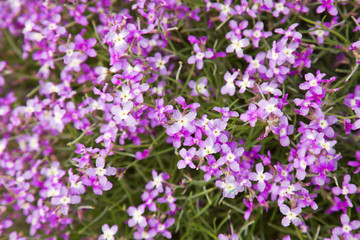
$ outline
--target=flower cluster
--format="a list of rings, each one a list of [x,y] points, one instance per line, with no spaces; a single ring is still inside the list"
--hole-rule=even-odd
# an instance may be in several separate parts
[[[75,236],[111,240],[118,234],[123,238],[147,239],[172,238],[236,240],[250,233],[250,238],[287,239],[292,237],[331,239],[359,239],[360,222],[356,218],[360,212],[359,195],[360,150],[359,146],[360,112],[360,86],[358,82],[360,60],[360,28],[359,1],[241,0],[213,0],[195,1],[157,0],[121,1],[71,0],[53,1],[9,0],[0,2],[0,191],[0,237],[12,239],[71,238]],[[259,226],[272,227],[279,232],[255,231]],[[229,220],[231,228],[226,231],[224,224]]]

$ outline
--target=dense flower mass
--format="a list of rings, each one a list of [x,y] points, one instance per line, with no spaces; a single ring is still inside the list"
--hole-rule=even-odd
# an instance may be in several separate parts
[[[122,1],[98,0],[5,0],[0,3],[0,239],[221,239],[323,239],[336,240],[360,239],[360,177],[360,140],[360,0],[322,0],[318,1],[284,0],[126,0]]]

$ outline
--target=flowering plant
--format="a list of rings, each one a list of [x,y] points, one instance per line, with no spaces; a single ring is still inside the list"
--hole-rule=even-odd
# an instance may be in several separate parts
[[[110,0],[3,0],[0,4],[0,239],[222,239],[360,239],[360,177],[360,81],[360,0],[322,0],[318,1],[282,0],[126,0],[122,1]]]

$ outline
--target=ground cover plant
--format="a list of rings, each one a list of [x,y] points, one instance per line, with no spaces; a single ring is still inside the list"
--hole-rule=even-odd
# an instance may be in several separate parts
[[[360,239],[360,144],[360,1],[356,0],[203,0],[120,0],[2,0],[0,7],[0,239],[232,239],[312,239]]]

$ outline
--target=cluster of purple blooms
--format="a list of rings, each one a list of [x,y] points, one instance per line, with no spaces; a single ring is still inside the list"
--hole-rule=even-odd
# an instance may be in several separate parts
[[[173,217],[180,208],[175,203],[176,199],[173,195],[173,191],[170,185],[166,185],[166,180],[168,180],[170,176],[166,172],[162,173],[158,173],[153,169],[152,174],[153,179],[146,184],[145,189],[141,197],[143,203],[137,207],[131,206],[127,209],[127,213],[131,218],[127,222],[130,228],[136,226],[136,230],[133,235],[134,239],[154,239],[159,234],[168,239],[172,239],[172,234],[167,228],[171,227],[175,223],[175,219]],[[158,210],[158,203],[167,204],[169,211],[163,214]],[[146,209],[150,212],[148,215],[143,216],[146,210]],[[154,213],[158,212],[158,217],[154,217],[154,215],[150,213]]]
[[[193,10],[190,6],[177,0],[155,1],[127,1],[138,17],[131,15],[129,9],[111,13],[112,1],[71,0],[49,1],[10,0],[0,2],[0,29],[5,29],[2,38],[21,38],[22,49],[14,51],[22,60],[37,62],[38,71],[31,75],[21,75],[10,61],[0,61],[0,182],[1,189],[0,212],[6,211],[7,215],[0,215],[0,233],[12,239],[23,239],[28,235],[34,238],[61,232],[61,237],[69,240],[68,226],[74,223],[74,216],[81,210],[76,207],[90,194],[101,195],[112,189],[121,171],[106,159],[115,156],[129,144],[140,146],[149,138],[156,139],[161,133],[154,129],[161,129],[166,135],[166,142],[175,148],[177,168],[200,170],[206,183],[212,181],[222,192],[223,198],[240,198],[246,207],[244,217],[248,221],[254,209],[260,208],[269,209],[274,202],[282,215],[282,227],[297,225],[302,233],[307,232],[306,212],[318,210],[317,200],[320,190],[325,192],[331,204],[326,213],[340,212],[339,224],[343,226],[333,228],[329,239],[359,239],[360,221],[350,219],[350,211],[360,213],[358,191],[352,177],[360,171],[360,151],[356,151],[356,161],[347,161],[348,166],[358,169],[336,175],[342,155],[336,150],[338,125],[349,135],[360,129],[360,84],[344,98],[344,103],[355,115],[341,119],[331,112],[328,96],[341,90],[333,87],[338,77],[328,77],[319,70],[311,74],[313,46],[303,40],[303,34],[310,35],[318,45],[326,43],[336,24],[341,25],[337,5],[356,5],[358,1],[321,0],[307,5],[302,1],[242,0],[235,5],[232,0],[216,1],[204,0],[202,8]],[[141,197],[143,204],[128,207],[128,226],[135,229],[133,235],[134,239],[153,239],[160,235],[172,239],[171,228],[181,207],[177,206],[173,184],[168,183],[169,174],[152,170],[153,179],[147,183]],[[181,22],[199,22],[204,14],[212,14],[208,21],[209,29],[229,28],[222,39],[191,35],[187,36],[188,58],[174,49],[173,42],[184,41],[171,34]],[[292,14],[305,14],[313,10],[333,18],[330,22],[316,22],[303,33],[298,30],[299,24],[295,23],[286,28],[269,26],[257,16],[268,15],[285,24]],[[214,74],[221,74],[221,85],[214,85],[213,75],[209,74],[207,65],[215,65],[228,57],[245,63],[244,68],[214,69]],[[233,134],[238,125],[264,129],[256,145],[246,148],[246,136]],[[39,87],[24,97],[9,90],[10,82],[20,78],[22,82],[37,80]],[[208,113],[203,114],[201,102],[208,103],[217,96],[221,99],[241,99],[247,108],[236,108],[227,101],[228,107],[213,106]],[[287,162],[271,156],[271,151],[260,143],[267,138],[276,138],[281,148],[288,149]],[[136,161],[152,157],[155,142],[129,155]],[[119,226],[104,224],[99,239],[113,240]],[[355,56],[357,67],[360,63],[360,38],[347,46],[346,50]],[[294,78],[302,79],[294,98],[285,86]],[[64,154],[57,143],[66,140],[71,154]],[[230,235],[220,234],[218,239],[238,239],[238,235],[232,231]],[[29,226],[28,230],[15,229],[20,218]],[[192,74],[181,79],[181,70],[186,66]],[[359,31],[360,15],[356,17],[353,31]],[[95,16],[93,34],[89,34],[90,19]],[[159,206],[167,204],[168,211],[161,212]],[[73,26],[82,28],[74,33]],[[178,69],[179,58],[183,61]],[[221,47],[215,46],[222,41]]]

